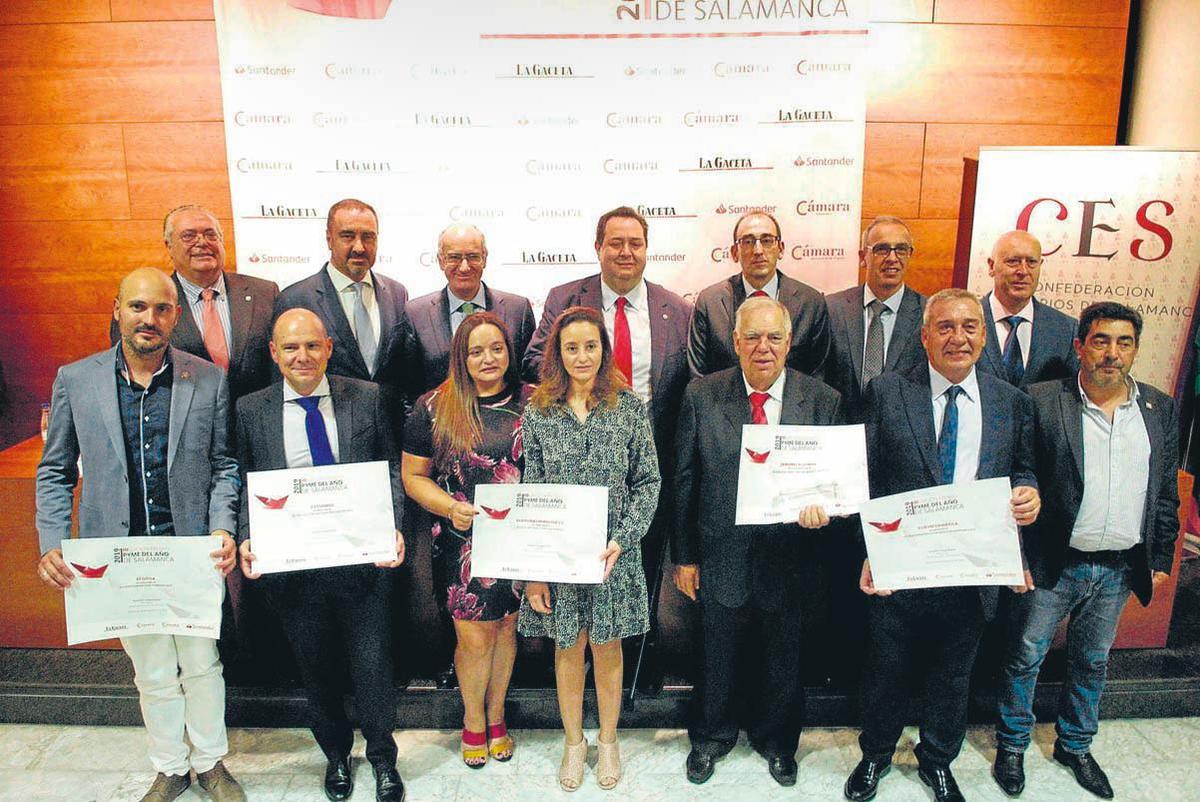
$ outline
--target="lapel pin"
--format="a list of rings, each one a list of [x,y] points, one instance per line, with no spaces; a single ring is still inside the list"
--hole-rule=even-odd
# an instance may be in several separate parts
[[[1149,409],[1153,409],[1153,404],[1150,402],[1146,402],[1146,408]]]
[[[668,319],[668,314],[664,312],[662,316],[664,320]]]
[[[246,301],[251,301],[252,299],[252,297],[250,295],[246,295],[245,298]]]
[[[190,372],[189,372],[185,370],[181,374],[181,379],[186,380],[190,379]]]

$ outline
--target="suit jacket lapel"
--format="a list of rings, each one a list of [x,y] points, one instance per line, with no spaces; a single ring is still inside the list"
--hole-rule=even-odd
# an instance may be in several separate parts
[[[987,382],[983,381],[976,370],[976,377],[979,396],[981,427],[979,453],[976,478],[998,475],[993,467],[997,460],[998,444],[1010,441],[1002,435],[1012,424]]]
[[[981,300],[984,315],[985,329],[985,344],[982,359],[987,361],[989,370],[998,376],[1003,377],[1007,375],[1004,369],[1002,353],[1000,345],[997,341],[995,320],[992,314],[990,303],[991,293],[987,293]]]
[[[231,359],[229,372],[233,372],[234,366],[242,364],[242,360],[248,339],[252,318],[254,299],[247,291],[240,277],[235,274],[225,273],[226,298],[230,313],[232,342],[230,347]]]
[[[286,466],[287,462],[283,426],[283,381],[277,381],[272,384],[270,394],[266,402],[260,406],[258,426],[259,436],[265,439],[266,453],[263,465],[278,466]]]
[[[920,303],[915,292],[906,286],[888,345],[885,363],[885,370],[894,370],[902,354],[910,345],[912,338],[919,337],[919,332],[921,325],[921,312]],[[862,354],[862,343],[854,354]],[[853,330],[861,331],[861,326]]]
[[[1150,471],[1146,497],[1146,512],[1144,516],[1148,521],[1153,519],[1146,517],[1154,514],[1152,500],[1157,498],[1161,491],[1160,484],[1160,478],[1163,472],[1162,457],[1162,445],[1165,434],[1163,430],[1162,421],[1157,411],[1147,400],[1145,388],[1139,385],[1139,397],[1138,402],[1146,429],[1150,446]]]
[[[663,367],[663,345],[669,338],[669,327],[671,323],[669,316],[669,308],[663,293],[657,285],[646,282],[647,294],[647,304],[651,341],[651,365],[650,386],[652,390],[660,384]]]
[[[740,447],[742,426],[752,423],[750,405],[745,389],[743,377],[740,370],[733,370],[725,394],[725,401],[722,405],[722,411],[728,422],[732,425],[734,436]]]
[[[318,302],[321,307],[324,318],[332,322],[334,331],[330,333],[338,344],[343,344],[342,350],[349,352],[348,359],[362,375],[371,376],[373,371],[368,370],[349,322],[342,307],[336,290],[328,274],[327,267],[322,267],[320,286],[316,289],[320,297]]]
[[[578,305],[579,305],[603,311],[603,300],[600,285],[601,280],[599,274],[588,278],[581,282],[579,288]]]
[[[863,322],[863,303],[865,295],[864,289],[861,285],[850,298],[845,299],[846,307],[844,311],[848,319],[849,350],[852,362],[854,375],[854,382],[857,386],[861,382],[863,366],[863,355],[865,344],[865,336]],[[888,357],[893,356],[890,351]]]
[[[375,365],[370,366],[369,374],[374,377],[377,369],[382,363],[386,355],[390,342],[393,327],[397,322],[395,311],[395,298],[391,287],[372,271],[372,275],[380,324],[380,334],[376,354]]]
[[[1076,383],[1071,381],[1065,381],[1059,397],[1059,408],[1064,435],[1071,451],[1077,474],[1081,480],[1084,475],[1084,467],[1082,437],[1082,402],[1079,397]]]
[[[108,386],[112,389],[108,394],[101,393],[101,397],[109,402],[99,404],[99,413],[114,449],[120,461],[123,470],[127,470],[126,449],[123,428],[120,418],[119,402],[117,397],[116,382],[116,349],[122,347],[119,342],[115,347],[98,355],[95,361],[95,369],[96,375],[92,383],[97,388]]]
[[[195,389],[195,378],[191,368],[191,358],[172,347],[169,352],[174,371],[171,395],[170,414],[168,438],[167,468],[169,472],[173,462]]]
[[[812,407],[814,403],[812,399],[804,395],[796,385],[788,376],[783,389],[783,402],[780,423],[788,425],[802,425],[811,424],[814,418]]]
[[[445,288],[438,295],[434,304],[428,310],[429,322],[429,329],[433,334],[435,341],[435,352],[449,352],[452,336],[451,332],[450,307]]]
[[[333,403],[338,435],[338,463],[357,462],[356,455],[352,453],[353,415],[351,400],[347,394],[343,392],[342,385],[330,378],[330,392]]]
[[[204,344],[201,332],[192,312],[191,307],[176,274],[172,273],[172,279],[175,284],[182,311],[179,322],[171,338],[172,343],[177,347],[190,353],[198,353],[208,357],[208,352]]]
[[[903,398],[905,413],[919,450],[933,484],[940,484],[941,466],[937,453],[936,436],[933,425],[933,409],[928,380],[922,382],[916,381],[904,381],[900,383],[901,394]],[[917,377],[926,376],[925,372],[917,371]]]

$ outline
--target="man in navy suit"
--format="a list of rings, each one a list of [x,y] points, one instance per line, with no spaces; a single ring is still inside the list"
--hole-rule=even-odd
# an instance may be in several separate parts
[[[1036,472],[1047,503],[1025,543],[1035,588],[1028,596],[1008,647],[998,697],[999,717],[993,777],[1010,797],[1024,789],[1023,753],[1030,743],[1034,723],[1033,698],[1038,672],[1061,621],[1069,616],[1067,635],[1068,672],[1058,710],[1054,759],[1071,769],[1082,788],[1109,800],[1114,790],[1089,750],[1098,728],[1099,701],[1106,679],[1107,657],[1130,592],[1148,606],[1154,588],[1168,578],[1179,528],[1177,477],[1178,433],[1175,406],[1170,396],[1129,376],[1143,328],[1140,313],[1117,303],[1101,302],[1084,309],[1074,344],[1081,367],[1077,375],[1029,387],[1035,410]]]
[[[451,338],[464,318],[477,311],[491,311],[503,320],[511,337],[515,351],[509,358],[519,364],[532,337],[535,324],[531,304],[525,297],[500,291],[486,285],[482,279],[488,255],[484,234],[474,225],[455,224],[446,228],[438,237],[438,264],[448,280],[444,289],[411,300],[407,306],[407,313],[411,326],[405,347],[406,391],[410,405],[416,397],[440,384],[447,376]]]
[[[980,300],[967,290],[947,289],[933,295],[926,304],[921,335],[928,361],[909,374],[885,373],[868,384],[865,397],[868,464],[872,498],[936,486],[1006,476],[1012,483],[1012,515],[1019,526],[1034,522],[1041,504],[1033,471],[1033,412],[1031,399],[1005,382],[975,369],[987,335]],[[905,721],[909,678],[916,672],[922,677],[924,704],[920,719],[920,742],[916,748],[920,779],[933,789],[936,802],[960,802],[963,798],[949,767],[964,742],[971,669],[985,622],[996,612],[998,587],[950,587],[893,591],[874,586],[869,561],[864,561],[859,586],[869,595],[867,655],[862,693],[863,725],[860,740],[863,757],[845,784],[844,795],[855,802],[874,798],[880,778],[887,773]],[[1033,582],[1027,573],[1025,584],[1012,590],[1023,593]]]
[[[993,279],[993,291],[984,296],[983,303],[988,339],[978,370],[997,376],[1022,389],[1034,383],[1076,375],[1079,365],[1073,345],[1077,320],[1033,298],[1044,259],[1040,242],[1026,231],[1017,230],[1006,233],[998,239],[988,260],[989,274]]]

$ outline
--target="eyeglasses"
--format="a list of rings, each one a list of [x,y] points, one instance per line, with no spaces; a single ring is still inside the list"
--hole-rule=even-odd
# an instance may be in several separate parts
[[[764,249],[770,248],[778,244],[781,239],[773,234],[765,234],[760,236],[749,235],[745,235],[737,239],[736,244],[743,248],[749,249],[753,249],[756,244],[761,244]]]
[[[190,229],[178,232],[177,235],[180,241],[188,245],[196,244],[201,238],[210,243],[215,243],[221,240],[221,234],[215,229],[210,228],[202,231],[198,231]]]
[[[905,243],[893,244],[883,243],[879,243],[871,247],[871,253],[878,258],[886,258],[890,252],[895,252],[896,256],[901,259],[909,258],[913,254],[914,250],[912,245]]]
[[[452,252],[442,254],[441,258],[451,265],[456,265],[460,264],[465,260],[470,266],[477,267],[484,263],[484,255],[478,252],[464,253]]]
[[[1002,260],[1003,264],[1008,268],[1015,269],[1019,267],[1023,264],[1026,265],[1031,269],[1038,267],[1043,263],[1042,257],[1027,257],[1013,256]]]

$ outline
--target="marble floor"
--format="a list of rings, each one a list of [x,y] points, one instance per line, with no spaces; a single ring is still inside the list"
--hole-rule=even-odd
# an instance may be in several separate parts
[[[430,800],[533,800],[545,796],[574,800],[706,800],[841,799],[841,786],[860,756],[854,729],[812,729],[804,732],[799,753],[799,782],[794,789],[782,789],[769,778],[762,760],[743,742],[717,765],[716,775],[703,787],[687,784],[683,769],[688,746],[683,730],[624,730],[621,736],[626,775],[617,789],[605,793],[595,786],[590,768],[583,788],[571,796],[558,791],[556,779],[562,734],[546,730],[515,731],[519,748],[510,764],[491,763],[475,772],[460,765],[455,732],[424,730],[398,732],[399,764],[411,802]],[[146,759],[142,732],[139,728],[24,725],[0,725],[0,799],[4,802],[137,802],[154,777]],[[1200,800],[1200,719],[1104,720],[1093,752],[1111,778],[1118,800],[1156,802]],[[230,731],[231,754],[225,763],[244,786],[251,802],[322,802],[325,798],[319,785],[325,761],[307,731],[290,729],[239,729]],[[1050,758],[1054,735],[1051,725],[1038,725],[1035,744],[1026,757],[1028,784],[1022,799],[1058,802],[1094,799],[1075,784],[1070,774]],[[988,774],[994,750],[990,728],[975,727],[953,768],[968,800],[1006,800]],[[917,777],[912,749],[916,731],[906,729],[897,758],[897,767],[880,783],[880,802],[924,802],[933,798]],[[373,778],[362,757],[361,738],[356,746],[356,800],[373,799]],[[181,799],[192,802],[209,798],[194,785]]]

